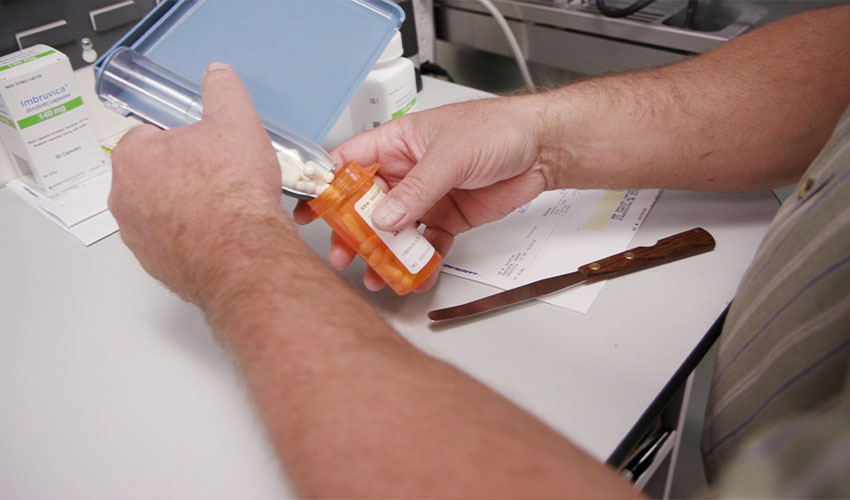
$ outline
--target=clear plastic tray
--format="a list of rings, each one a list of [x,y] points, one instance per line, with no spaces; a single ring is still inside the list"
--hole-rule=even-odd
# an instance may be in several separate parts
[[[241,75],[263,120],[292,131],[316,143],[321,143],[404,19],[403,11],[394,2],[386,0],[172,0],[161,3],[95,63],[98,94],[109,105],[125,115],[135,114],[147,121],[168,127],[180,116],[169,99],[187,103],[186,123],[194,122],[192,98],[186,91],[196,91],[208,62],[226,61]],[[132,59],[142,65],[125,65],[121,69],[123,82],[111,77],[111,83],[103,83],[114,55],[130,49],[136,54],[122,56],[125,62]],[[152,81],[148,76],[133,73],[146,66],[157,74],[157,90],[146,87]]]

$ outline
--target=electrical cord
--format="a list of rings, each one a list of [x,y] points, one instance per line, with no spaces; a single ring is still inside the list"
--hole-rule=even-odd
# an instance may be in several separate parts
[[[491,14],[503,32],[508,42],[516,60],[523,78],[528,88],[533,91],[536,87],[529,72],[526,61],[514,36],[504,17],[498,9],[494,6],[490,0],[478,0]]]
[[[446,78],[450,82],[454,83],[454,80],[448,72],[442,67],[436,64],[429,61],[423,61],[420,66],[420,71],[422,75],[432,75]]]
[[[613,18],[625,17],[634,13],[644,8],[654,2],[656,0],[639,0],[628,6],[620,9],[608,7],[605,3],[605,0],[596,0],[596,5],[599,11],[604,15],[608,17],[615,17]]]

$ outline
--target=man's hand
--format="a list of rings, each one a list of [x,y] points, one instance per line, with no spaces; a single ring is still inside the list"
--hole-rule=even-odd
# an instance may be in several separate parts
[[[280,172],[268,137],[254,108],[250,97],[236,73],[225,63],[212,63],[203,78],[203,119],[194,125],[163,131],[150,125],[140,126],[127,133],[113,152],[113,182],[108,205],[119,224],[122,239],[134,253],[146,271],[186,299],[201,304],[213,293],[214,283],[243,262],[242,255],[252,253],[255,238],[267,231],[279,231],[290,225],[279,203],[281,190]]]
[[[381,163],[379,173],[390,188],[387,196],[373,213],[373,221],[380,229],[395,230],[420,222],[427,226],[425,235],[443,256],[451,247],[455,235],[507,215],[552,186],[547,181],[547,169],[539,158],[536,134],[538,127],[529,101],[536,96],[484,100],[452,105],[401,117],[349,140],[330,152],[338,165],[352,160],[362,164]],[[333,237],[329,263],[339,269],[346,267],[356,255],[337,237]],[[296,222],[306,223],[316,217],[305,204],[299,204],[294,214]],[[385,283],[370,269],[363,280],[370,290],[380,289]],[[429,280],[420,287],[420,291],[432,285],[435,280]]]

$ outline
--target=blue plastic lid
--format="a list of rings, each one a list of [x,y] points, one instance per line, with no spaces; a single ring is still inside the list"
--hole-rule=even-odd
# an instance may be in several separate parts
[[[122,39],[96,62],[95,69],[99,83],[104,65],[114,51],[126,46],[191,82],[200,84],[204,70],[210,62],[221,61],[229,63],[243,79],[262,118],[296,132],[319,144],[324,139],[404,19],[403,11],[394,2],[387,0],[173,0],[162,3],[153,10]]]

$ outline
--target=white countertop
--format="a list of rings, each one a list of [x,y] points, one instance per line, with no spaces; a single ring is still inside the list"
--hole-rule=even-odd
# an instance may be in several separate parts
[[[0,263],[4,268],[0,293],[0,382],[4,396],[0,414],[0,498],[267,498],[293,495],[227,355],[212,337],[200,313],[145,274],[117,234],[86,248],[5,189],[0,188]],[[356,290],[368,298],[404,336],[423,350],[461,368],[538,416],[603,461],[608,457],[728,303],[778,205],[773,193],[723,194],[663,191],[632,244],[642,245],[698,225],[713,233],[718,247],[712,252],[608,282],[586,316],[535,301],[496,314],[443,326],[430,326],[425,311],[477,298],[493,288],[445,274],[430,293],[397,297],[392,292],[368,293],[359,282],[364,268],[361,261],[341,274]],[[421,108],[483,95],[478,91],[428,78],[419,99]],[[303,237],[320,256],[327,255],[329,228],[317,222],[301,229]],[[127,122],[96,105],[88,106],[102,136],[109,136]],[[325,145],[337,144],[347,134],[344,115]],[[83,86],[91,75],[77,73]]]

